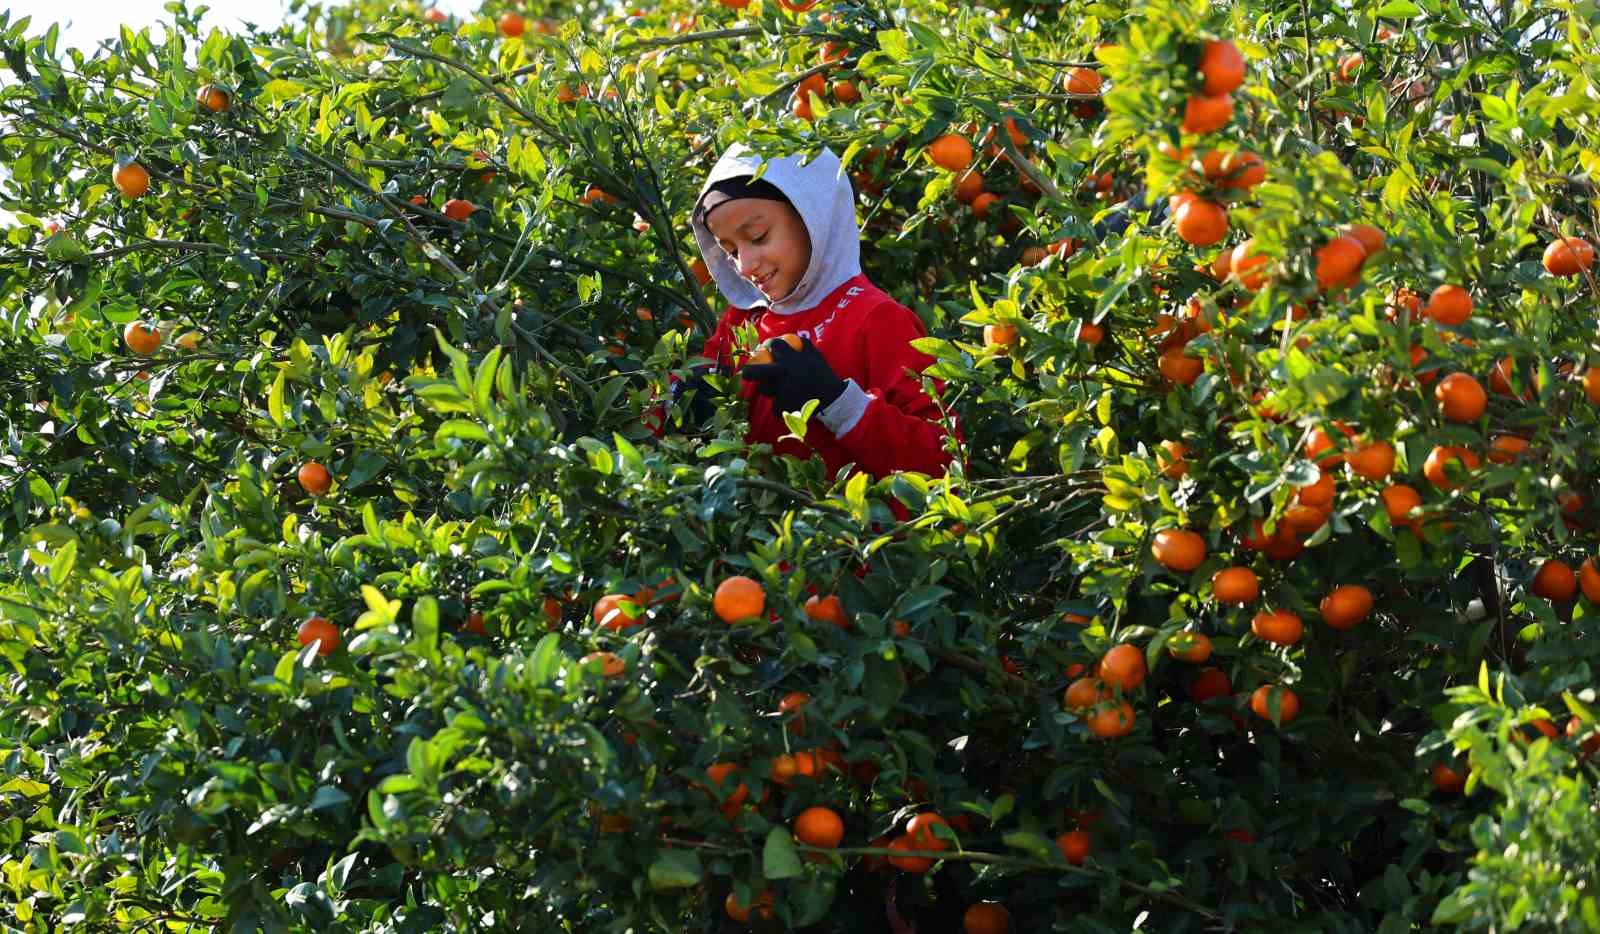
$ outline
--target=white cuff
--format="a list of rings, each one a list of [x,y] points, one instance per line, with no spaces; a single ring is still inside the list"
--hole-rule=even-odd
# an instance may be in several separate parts
[[[863,390],[853,379],[848,379],[844,390],[836,400],[827,407],[818,411],[817,416],[828,429],[837,437],[841,438],[855,428],[864,415],[868,405],[875,397]]]

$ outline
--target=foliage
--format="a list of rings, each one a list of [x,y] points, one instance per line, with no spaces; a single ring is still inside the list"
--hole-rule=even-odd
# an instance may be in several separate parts
[[[17,929],[733,931],[725,903],[773,899],[760,930],[951,932],[976,901],[1003,902],[1014,930],[1406,929],[1423,924],[1582,930],[1597,927],[1593,748],[1598,570],[1577,595],[1536,593],[1534,571],[1594,555],[1600,382],[1590,391],[1597,270],[1559,277],[1540,266],[1552,238],[1600,234],[1600,16],[1591,5],[1115,0],[1091,5],[785,4],[536,7],[521,37],[500,34],[501,3],[463,21],[367,0],[342,8],[297,5],[292,26],[204,37],[181,4],[165,37],[126,30],[89,55],[1,18],[0,206],[15,215],[0,262],[1,543],[0,916]],[[739,404],[655,438],[643,420],[690,364],[722,305],[697,283],[686,214],[717,152],[739,140],[776,154],[833,147],[853,173],[867,273],[929,326],[927,386],[962,423],[961,462],[948,477],[839,475],[746,442]],[[1066,710],[1061,693],[1117,645],[1134,645],[1150,673],[1126,684],[1132,732],[1100,740],[1089,727],[1123,700]],[[1229,120],[1213,133],[1181,131],[1209,40],[1232,40],[1248,65]],[[981,220],[924,150],[946,132],[968,136],[993,203]],[[1221,206],[1229,232],[1213,247],[1185,242],[1166,199],[1183,193]],[[1380,227],[1387,244],[1335,283],[1321,251],[1353,223]],[[926,873],[883,863],[911,816],[933,809],[952,827],[914,841],[940,860]],[[764,584],[766,613],[729,625],[714,612],[717,586],[738,573]],[[1434,388],[1459,371],[1490,388],[1480,417],[1443,418]],[[812,805],[843,817],[844,844],[825,853],[793,839],[791,822]],[[1471,292],[1473,315],[1450,327],[1404,308],[1445,283]],[[1485,460],[1453,489],[1425,478],[1437,446],[1460,445]],[[1214,599],[1212,574],[1234,564],[1255,570],[1262,596],[1238,607]],[[1269,262],[1263,288],[1211,272],[1246,237]],[[1206,168],[1210,149],[1259,153],[1265,180],[1248,185]],[[1367,587],[1375,609],[1345,629],[1325,597],[1341,584]],[[1267,608],[1301,615],[1306,635],[1284,646],[1251,631]],[[858,103],[829,90],[797,116],[793,91],[812,73],[854,83]],[[1326,461],[1324,436],[1340,456],[1391,443],[1395,475]],[[1225,695],[1197,701],[1194,636],[1206,636]],[[1158,561],[1151,546],[1181,527],[1204,538],[1195,562]],[[119,194],[113,167],[135,160],[150,173],[148,193]],[[1389,514],[1382,491],[1399,482],[1420,491],[1421,512]],[[606,594],[646,622],[612,630],[592,613]],[[338,647],[296,641],[310,616],[334,623]],[[123,337],[138,320],[157,326],[162,346],[140,354]],[[813,619],[809,597],[839,596],[848,625]],[[297,480],[308,461],[330,469],[326,494]],[[1073,91],[1072,68],[1096,69],[1105,92]],[[1011,348],[984,343],[988,325],[1017,328]],[[229,95],[221,112],[195,100],[208,83]],[[1087,861],[1053,838],[1087,831]]]

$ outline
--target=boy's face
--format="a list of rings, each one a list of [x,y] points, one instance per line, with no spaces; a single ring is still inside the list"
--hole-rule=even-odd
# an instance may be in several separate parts
[[[740,275],[757,286],[769,301],[777,301],[790,294],[800,281],[809,265],[812,249],[809,234],[801,217],[791,205],[782,202],[747,198],[726,202],[715,209],[707,220],[707,227],[738,268]]]

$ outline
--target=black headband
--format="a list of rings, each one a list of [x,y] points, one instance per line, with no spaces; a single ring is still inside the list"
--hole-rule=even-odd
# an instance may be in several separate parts
[[[705,192],[695,210],[695,219],[701,226],[706,226],[709,215],[716,208],[730,201],[744,199],[767,200],[792,205],[790,199],[772,183],[764,179],[752,180],[751,176],[738,176],[717,181]]]

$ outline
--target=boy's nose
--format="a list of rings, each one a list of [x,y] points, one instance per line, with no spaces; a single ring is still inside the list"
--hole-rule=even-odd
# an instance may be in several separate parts
[[[748,251],[742,251],[739,260],[740,274],[747,278],[751,276],[757,268],[758,264],[755,256]]]

